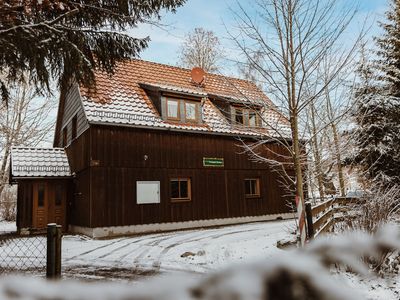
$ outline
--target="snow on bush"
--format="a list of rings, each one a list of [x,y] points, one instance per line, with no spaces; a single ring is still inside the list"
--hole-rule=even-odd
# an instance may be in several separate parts
[[[394,186],[390,187],[386,187],[382,185],[375,185],[371,191],[365,193],[360,197],[360,201],[358,203],[354,203],[350,205],[347,216],[341,224],[340,229],[345,231],[350,230],[359,230],[373,233],[379,228],[390,222],[394,221],[398,218],[400,210],[400,187]],[[350,217],[355,216],[357,217]]]
[[[374,259],[381,257],[381,253],[400,248],[400,233],[397,227],[390,226],[377,231],[374,235],[360,232],[317,239],[311,243],[306,248],[280,252],[271,259],[233,267],[203,277],[177,276],[162,277],[132,286],[113,283],[86,283],[67,281],[47,281],[37,278],[5,277],[0,279],[0,299],[26,299],[37,300],[41,299],[74,300],[95,299],[99,300],[124,299],[172,299],[176,300],[185,299],[291,299],[363,299],[364,297],[358,294],[338,280],[332,277],[330,270],[335,266],[343,267],[366,276],[372,276],[367,264],[363,258],[367,257]]]

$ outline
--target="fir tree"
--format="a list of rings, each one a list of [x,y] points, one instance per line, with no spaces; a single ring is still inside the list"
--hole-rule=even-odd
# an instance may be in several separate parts
[[[35,84],[39,90],[46,89],[50,91],[49,82],[55,78],[61,85],[69,82],[71,78],[86,86],[94,86],[94,69],[100,69],[112,75],[117,61],[128,58],[136,57],[141,50],[147,46],[148,38],[138,39],[123,32],[129,28],[135,27],[138,23],[154,21],[160,19],[160,9],[173,10],[183,4],[186,0],[154,0],[148,1],[126,0],[29,0],[25,1],[17,0],[0,0],[0,68],[3,78],[0,78],[0,87],[3,98],[7,98],[7,83],[24,81],[24,75],[28,70],[30,75],[29,81]]]
[[[386,13],[387,23],[380,24],[384,30],[383,36],[376,39],[378,48],[376,60],[372,64],[365,59],[366,55],[362,53],[362,60],[358,71],[361,79],[360,85],[356,92],[357,108],[355,113],[357,126],[355,131],[356,143],[356,152],[352,160],[363,168],[367,178],[385,186],[400,185],[400,0],[393,0],[390,10]]]

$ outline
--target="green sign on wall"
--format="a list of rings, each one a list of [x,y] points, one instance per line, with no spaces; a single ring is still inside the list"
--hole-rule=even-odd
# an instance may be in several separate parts
[[[203,157],[203,166],[206,167],[224,167],[224,159],[222,158],[209,158]]]

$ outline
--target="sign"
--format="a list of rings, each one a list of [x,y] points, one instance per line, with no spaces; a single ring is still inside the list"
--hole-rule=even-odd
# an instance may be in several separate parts
[[[206,167],[224,167],[224,159],[222,158],[209,158],[203,157],[203,166]]]

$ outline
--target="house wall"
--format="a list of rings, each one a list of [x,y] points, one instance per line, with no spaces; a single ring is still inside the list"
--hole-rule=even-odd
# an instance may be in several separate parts
[[[80,94],[79,89],[77,84],[74,84],[68,92],[66,93],[65,98],[64,109],[61,114],[62,118],[61,122],[60,131],[55,133],[59,135],[57,140],[59,144],[54,146],[62,147],[69,145],[72,141],[72,118],[77,115],[77,137],[79,137],[83,132],[89,128],[89,125],[87,120],[82,106],[82,102],[80,98]],[[63,140],[63,129],[67,127],[67,144],[62,146]]]
[[[88,142],[76,141],[66,150],[70,157],[78,156],[85,151],[84,159],[90,158],[90,163],[72,163],[72,171],[77,173],[76,181],[80,184],[75,193],[80,196],[75,198],[75,208],[71,210],[71,225],[88,227],[121,226],[143,224],[251,216],[256,216],[290,212],[286,201],[291,200],[287,188],[280,186],[280,176],[263,164],[251,162],[245,154],[239,154],[242,150],[234,137],[183,133],[167,131],[105,126],[90,126],[90,129],[78,139],[90,139],[89,150],[82,150],[87,148]],[[136,181],[160,181],[161,204],[136,204]],[[175,203],[170,200],[169,179],[176,177],[190,177],[192,184],[192,201]],[[244,178],[260,177],[261,183],[261,197],[245,199],[244,194]],[[224,158],[224,168],[203,167],[203,157],[213,157]],[[279,146],[270,144],[269,147],[278,153],[283,153]],[[264,151],[263,155],[271,156],[270,152]],[[83,158],[71,159],[77,161]]]
[[[19,231],[22,228],[30,228],[32,225],[32,218],[33,196],[33,180],[22,180],[18,181],[17,198],[17,213],[16,224]]]

